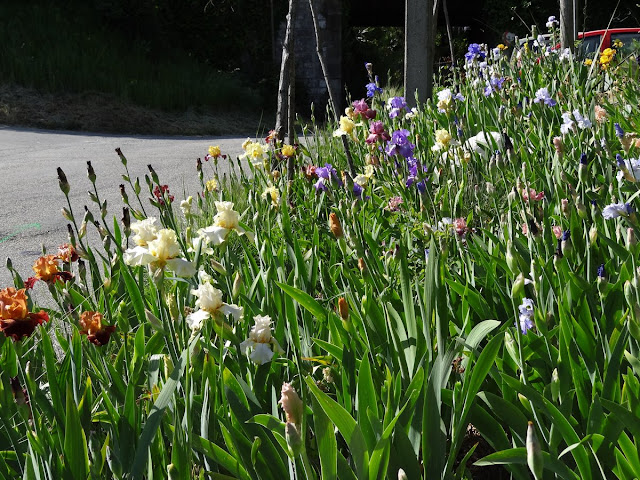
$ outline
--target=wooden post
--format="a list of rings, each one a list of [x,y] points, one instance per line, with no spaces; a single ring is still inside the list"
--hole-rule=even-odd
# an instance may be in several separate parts
[[[405,19],[405,43],[404,76],[405,98],[409,106],[413,107],[431,97],[433,85],[433,71],[435,28],[433,0],[406,0]]]
[[[561,47],[563,48],[569,48],[572,52],[574,49],[574,44],[576,37],[574,19],[574,9],[573,0],[560,0],[560,25]]]

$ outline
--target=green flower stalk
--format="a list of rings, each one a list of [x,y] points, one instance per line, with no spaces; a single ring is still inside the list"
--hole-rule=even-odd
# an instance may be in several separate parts
[[[285,436],[287,444],[290,448],[296,458],[301,453],[302,449],[302,439],[297,427],[294,423],[287,422],[285,428]]]

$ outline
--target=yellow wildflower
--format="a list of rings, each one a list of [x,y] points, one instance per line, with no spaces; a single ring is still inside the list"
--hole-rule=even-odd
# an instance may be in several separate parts
[[[584,65],[587,66],[591,66],[593,62],[592,63],[592,59],[587,59],[584,61]]]
[[[497,48],[502,51],[506,50],[508,47],[502,43],[497,45]]]
[[[607,69],[612,60],[616,53],[616,49],[607,48],[601,53],[599,61],[601,66],[603,69]]]

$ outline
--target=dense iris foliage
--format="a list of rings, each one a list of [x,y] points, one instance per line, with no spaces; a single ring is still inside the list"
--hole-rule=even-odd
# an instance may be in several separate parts
[[[372,79],[362,95],[328,131],[310,124],[299,146],[247,140],[242,158],[230,160],[214,145],[195,167],[203,189],[180,201],[151,168],[146,178],[150,205],[138,180],[128,177],[125,153],[118,151],[124,172],[122,220],[109,217],[95,187],[95,174],[88,165],[94,213],[65,205],[71,244],[35,261],[33,278],[14,270],[15,287],[0,289],[0,401],[0,471],[6,478],[430,478],[568,478],[636,478],[640,473],[640,381],[639,228],[636,211],[640,165],[640,93],[637,57],[610,52],[587,62],[537,43],[509,57],[501,47],[469,46],[463,67],[428,103],[411,110],[403,97],[391,97]],[[58,308],[42,311],[30,303],[29,290],[35,281],[46,282]],[[97,228],[104,245],[88,245],[85,229]],[[65,197],[74,186],[59,168],[60,187]],[[297,169],[291,182],[283,170],[292,156]],[[222,163],[232,168],[229,177],[218,174]]]

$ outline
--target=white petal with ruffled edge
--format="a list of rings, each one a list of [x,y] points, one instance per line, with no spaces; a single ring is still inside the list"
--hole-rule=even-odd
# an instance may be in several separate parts
[[[190,314],[186,317],[186,321],[189,327],[193,330],[200,330],[204,321],[210,317],[210,314],[204,310],[198,310]]]
[[[243,307],[240,307],[234,304],[224,304],[217,310],[221,312],[226,316],[232,315],[235,321],[239,320],[243,316]]]
[[[174,258],[166,261],[167,267],[174,272],[177,276],[182,277],[193,277],[196,273],[195,265],[191,262],[181,258]]]
[[[257,343],[250,339],[247,339],[242,342],[241,341],[240,348],[241,352],[245,353],[248,349],[254,347],[256,344]]]
[[[224,242],[230,230],[226,228],[217,226],[209,226],[198,231],[198,235],[206,236],[209,241],[215,245],[219,245]]]
[[[261,365],[270,362],[274,354],[270,348],[268,344],[259,343],[255,345],[253,352],[250,355],[250,359],[256,363]]]
[[[138,266],[147,265],[157,260],[157,258],[149,252],[147,248],[140,246],[136,246],[136,247],[128,249],[124,252],[123,257],[126,264],[132,266]]]

